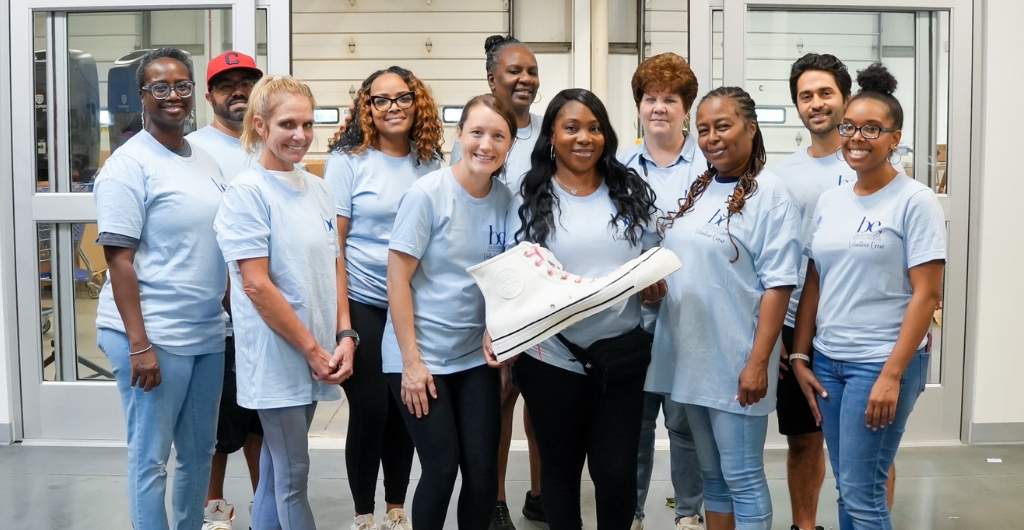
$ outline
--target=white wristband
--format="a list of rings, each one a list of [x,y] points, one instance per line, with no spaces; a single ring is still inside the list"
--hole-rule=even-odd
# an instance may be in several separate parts
[[[790,353],[789,356],[790,363],[795,360],[802,360],[806,363],[810,364],[811,359],[808,355],[800,353]]]

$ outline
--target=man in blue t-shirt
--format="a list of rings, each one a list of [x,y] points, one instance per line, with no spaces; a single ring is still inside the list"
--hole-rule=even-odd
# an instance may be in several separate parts
[[[256,163],[258,155],[248,155],[241,147],[242,122],[248,106],[248,99],[253,87],[263,74],[257,67],[253,58],[238,52],[230,51],[210,60],[207,71],[208,100],[214,113],[214,119],[211,124],[188,135],[187,141],[212,155],[217,162],[224,178],[229,182],[236,176]],[[230,524],[235,507],[225,501],[223,491],[228,455],[241,449],[246,460],[254,493],[259,479],[259,463],[263,432],[257,412],[240,407],[236,402],[235,351],[232,330],[229,320],[225,349],[225,376],[219,411],[217,442],[213,459],[203,528],[222,528],[213,523]]]
[[[856,174],[842,157],[837,126],[842,121],[851,98],[852,79],[845,65],[833,55],[808,53],[792,64],[790,79],[791,96],[801,120],[810,133],[811,145],[786,158],[772,169],[789,187],[793,197],[803,208],[803,233],[804,245],[809,240],[813,229],[812,217],[819,198],[826,191],[856,179]],[[824,480],[825,464],[823,448],[824,437],[789,366],[788,354],[792,352],[796,310],[803,289],[808,259],[803,257],[798,284],[793,291],[782,334],[783,349],[777,397],[779,432],[788,438],[787,474],[793,517],[792,530],[821,529],[815,523],[819,491]],[[892,467],[887,487],[891,506],[896,471]]]

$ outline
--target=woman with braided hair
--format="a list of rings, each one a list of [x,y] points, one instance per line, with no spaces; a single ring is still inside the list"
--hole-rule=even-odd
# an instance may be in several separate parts
[[[655,330],[653,357],[644,389],[664,393],[685,406],[703,476],[707,529],[770,530],[772,523],[772,505],[764,471],[763,454],[769,414],[774,408],[780,345],[779,338],[792,286],[796,285],[801,249],[800,233],[802,212],[778,177],[764,168],[766,156],[762,135],[756,118],[754,101],[739,87],[724,87],[707,94],[698,106],[696,121],[698,144],[708,162],[708,170],[694,181],[685,196],[678,199],[678,210],[661,220],[663,245],[681,256],[683,267],[667,279],[668,293],[660,305]]]

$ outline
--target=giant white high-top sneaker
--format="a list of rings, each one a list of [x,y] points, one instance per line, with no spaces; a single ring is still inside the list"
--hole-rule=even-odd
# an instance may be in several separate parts
[[[681,262],[670,250],[659,247],[651,249],[602,278],[585,278],[565,271],[549,250],[535,244],[523,242],[502,254],[467,269],[478,285],[485,299],[487,328],[493,341],[492,348],[499,361],[504,361],[556,334],[568,327],[625,299],[664,278],[681,267]]]

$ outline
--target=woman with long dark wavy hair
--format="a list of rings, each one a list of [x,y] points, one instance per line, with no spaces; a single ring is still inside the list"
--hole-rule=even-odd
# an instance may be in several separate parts
[[[386,509],[385,528],[409,529],[409,520],[404,510],[414,450],[413,444],[382,371],[381,343],[388,310],[386,283],[388,245],[401,196],[416,180],[440,167],[443,130],[434,101],[423,83],[406,69],[394,66],[375,72],[364,80],[350,109],[350,119],[333,138],[323,176],[334,190],[338,237],[342,254],[341,283],[349,293],[339,298],[339,314],[357,334],[360,345],[352,376],[343,383],[350,408],[346,444],[346,464],[355,510],[354,530],[375,530],[374,500],[379,469],[383,463]]]
[[[596,492],[598,528],[605,530],[630,528],[637,500],[636,479],[640,425],[642,420],[644,372],[649,358],[650,337],[640,329],[640,297],[632,297],[578,323],[519,356],[514,367],[523,396],[527,402],[541,458],[542,503],[551,530],[580,529],[580,485],[584,461],[588,461]],[[615,158],[618,142],[604,105],[593,93],[582,89],[567,89],[556,95],[548,106],[531,159],[532,166],[524,178],[521,194],[508,212],[508,246],[527,240],[550,249],[568,272],[587,277],[602,277],[656,243],[654,193],[643,179]],[[623,353],[642,352],[636,374],[603,388],[593,383],[569,348],[586,348],[604,339],[612,339]],[[645,300],[656,300],[661,283],[640,293]]]
[[[696,119],[697,142],[708,162],[708,170],[692,182],[687,194],[678,200],[678,209],[663,220],[663,246],[679,254],[684,266],[668,278],[668,293],[659,308],[647,388],[670,388],[669,398],[683,404],[693,435],[703,476],[707,529],[770,530],[772,523],[772,505],[764,471],[763,455],[769,413],[774,409],[780,352],[780,333],[800,261],[801,209],[791,198],[783,181],[764,168],[766,153],[752,98],[739,87],[723,87],[710,92],[699,104]]]

